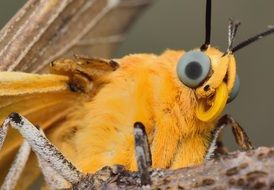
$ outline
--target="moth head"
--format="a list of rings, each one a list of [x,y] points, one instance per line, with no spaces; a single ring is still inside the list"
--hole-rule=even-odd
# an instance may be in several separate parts
[[[211,0],[207,0],[206,11],[206,29],[205,42],[199,49],[195,49],[187,52],[180,58],[177,64],[177,75],[180,81],[186,86],[194,90],[197,98],[198,104],[195,112],[198,119],[207,122],[211,122],[217,119],[224,109],[226,104],[236,98],[239,91],[240,82],[236,70],[236,63],[234,53],[240,49],[269,34],[274,33],[274,29],[273,27],[244,41],[233,47],[233,43],[240,22],[236,21],[230,20],[228,30],[228,47],[226,51],[221,51],[216,48],[210,46],[211,20]]]
[[[224,53],[217,49],[212,47],[208,47],[204,52],[199,49],[192,50],[185,53],[180,59],[177,64],[177,74],[180,81],[185,85],[194,90],[198,101],[198,105],[196,111],[196,115],[200,120],[209,122],[214,120],[220,115],[224,108],[227,102],[233,100],[238,93],[239,89],[239,81],[236,76],[236,64],[234,55],[230,54],[224,55]]]

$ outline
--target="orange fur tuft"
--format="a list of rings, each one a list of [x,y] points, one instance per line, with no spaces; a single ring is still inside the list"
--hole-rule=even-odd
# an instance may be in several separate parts
[[[194,110],[197,103],[195,95],[193,90],[183,85],[178,79],[176,72],[176,66],[178,59],[185,53],[181,51],[173,51],[169,50],[160,56],[145,54],[130,55],[118,60],[121,68],[107,76],[108,84],[106,84],[90,102],[85,102],[84,106],[71,113],[67,120],[62,126],[76,129],[75,135],[60,145],[64,153],[69,152],[67,155],[80,169],[86,172],[93,172],[107,165],[121,164],[126,166],[129,170],[136,170],[136,162],[134,154],[133,125],[136,121],[143,122],[146,128],[150,145],[151,146],[153,167],[168,168],[177,168],[202,163],[208,146],[208,138],[212,129],[212,124],[203,123],[195,117]],[[71,147],[74,147],[74,151],[71,151]],[[68,147],[70,151],[65,151]]]

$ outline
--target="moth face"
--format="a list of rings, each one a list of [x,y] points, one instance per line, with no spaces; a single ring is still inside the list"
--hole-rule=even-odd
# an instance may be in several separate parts
[[[196,89],[196,94],[198,98],[208,98],[212,96],[220,86],[223,82],[226,86],[228,91],[228,96],[230,95],[235,83],[236,77],[236,64],[235,60],[234,55],[230,54],[224,55],[224,52],[222,52],[214,48],[208,48],[204,53],[210,60],[211,65],[211,69],[205,81],[197,88]]]
[[[206,50],[202,51],[198,49],[187,52],[181,57],[177,65],[177,74],[181,82],[190,88],[194,90],[198,101],[198,105],[196,111],[196,115],[199,119],[203,121],[210,122],[216,120],[223,110],[227,102],[235,98],[238,92],[239,88],[239,82],[236,78],[236,64],[235,59],[233,54],[225,54],[215,48],[210,47]]]

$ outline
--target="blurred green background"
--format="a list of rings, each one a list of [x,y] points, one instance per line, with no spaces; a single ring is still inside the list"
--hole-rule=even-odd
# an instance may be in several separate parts
[[[245,48],[236,53],[238,73],[241,81],[241,91],[237,99],[227,106],[227,112],[235,117],[245,129],[256,146],[274,146],[274,56],[274,34],[262,40]],[[149,52],[162,53],[166,48],[175,49],[183,49],[188,50],[200,46],[204,40],[205,0],[158,0],[149,8],[144,13],[131,29],[127,39],[113,56],[119,57],[129,53]],[[235,0],[213,0],[212,25],[212,45],[224,50],[227,48],[227,31],[228,19],[232,18],[241,20],[242,24],[237,35],[235,44],[264,30],[269,25],[274,25],[274,0],[257,1],[243,0],[239,1]],[[23,4],[26,0],[1,0],[0,3],[1,16],[0,21],[0,27],[3,27],[8,20]],[[225,130],[225,141],[231,148],[236,147],[230,130]]]

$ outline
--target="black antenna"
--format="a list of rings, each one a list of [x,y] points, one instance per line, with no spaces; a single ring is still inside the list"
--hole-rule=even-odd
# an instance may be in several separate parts
[[[232,54],[233,53],[244,47],[245,47],[250,44],[260,39],[273,33],[274,33],[274,26],[270,26],[270,29],[267,30],[252,37],[240,43],[231,49]]]
[[[201,51],[205,51],[208,47],[210,45],[211,29],[211,9],[212,5],[211,0],[207,0],[206,5],[206,18],[205,23],[206,21],[205,28],[205,43],[200,47]]]

